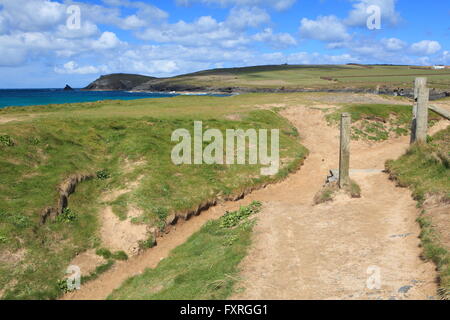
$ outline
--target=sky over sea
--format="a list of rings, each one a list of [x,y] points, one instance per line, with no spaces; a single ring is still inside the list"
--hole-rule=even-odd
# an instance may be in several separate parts
[[[359,63],[433,65],[438,64],[450,64],[450,0],[420,0],[165,0],[143,1],[119,0],[62,1],[50,0],[0,0],[0,88],[48,88],[63,87],[67,83],[74,87],[83,87],[102,74],[122,72],[164,77],[212,68],[273,64],[336,64]]]

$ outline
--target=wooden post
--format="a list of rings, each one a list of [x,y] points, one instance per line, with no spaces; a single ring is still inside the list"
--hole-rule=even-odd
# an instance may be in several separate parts
[[[416,129],[415,136],[416,142],[421,143],[426,143],[427,139],[428,125],[428,113],[429,95],[430,89],[422,86],[419,90],[418,95],[417,106]]]
[[[419,77],[415,79],[414,97],[413,116],[413,118],[411,128],[411,138],[410,142],[415,143],[418,139],[417,135],[418,133],[418,129],[417,125],[418,123],[418,119],[419,97],[424,90],[427,90],[426,86],[427,84],[427,78],[423,77]],[[428,100],[426,104],[427,106],[428,104]],[[426,139],[426,133],[425,135],[425,141]],[[428,112],[427,115],[428,117]]]
[[[340,154],[339,177],[339,187],[343,188],[350,185],[349,171],[350,157],[350,146],[351,124],[351,115],[348,113],[343,113],[341,116],[341,121],[340,144]]]

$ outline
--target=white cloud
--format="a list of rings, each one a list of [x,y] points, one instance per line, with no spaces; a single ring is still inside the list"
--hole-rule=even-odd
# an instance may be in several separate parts
[[[54,35],[60,38],[75,39],[87,38],[98,35],[100,31],[97,26],[91,22],[87,20],[82,20],[80,27],[80,29],[73,29],[67,28],[66,24],[62,24],[57,26]]]
[[[230,6],[269,6],[275,9],[280,11],[285,10],[291,7],[297,0],[177,0],[178,5],[188,6],[196,2],[205,4],[214,5],[219,5],[223,7]]]
[[[387,21],[390,24],[394,25],[398,23],[400,19],[400,15],[396,10],[396,0],[349,0],[355,3],[346,20],[345,19],[345,23],[351,26],[358,26],[367,27],[367,19],[371,15],[367,13],[367,8],[373,5],[378,6],[381,11],[382,24]]]
[[[123,23],[121,25],[123,29],[135,29],[147,26],[148,23],[145,20],[141,19],[135,15],[131,15],[123,19]]]
[[[117,12],[113,18],[114,24],[121,28],[126,29],[135,29],[154,24],[161,22],[169,17],[168,13],[151,4],[139,1],[119,0],[103,0],[105,4],[115,7],[120,7],[131,8],[137,10],[135,14],[130,15],[124,18],[119,18]]]
[[[301,19],[300,33],[303,38],[307,39],[311,39],[331,42],[334,41],[341,41],[348,40],[350,37],[344,24],[335,16],[331,15],[332,16],[319,16],[316,20],[312,20],[305,18]]]
[[[395,38],[389,38],[387,39],[382,39],[381,42],[387,50],[392,51],[396,51],[403,50],[407,45],[407,43],[399,39]]]
[[[104,49],[112,49],[122,45],[124,45],[124,43],[120,41],[117,37],[114,32],[104,31],[98,40],[93,42],[92,44],[92,48],[97,49],[103,50]]]
[[[273,46],[273,47],[280,48],[292,46],[297,45],[297,40],[288,33],[274,33],[272,29],[271,28],[267,28],[262,31],[263,32],[258,33],[253,36],[253,39],[257,41],[267,43]]]
[[[95,74],[101,72],[106,72],[107,68],[105,66],[99,67],[91,66],[87,66],[79,67],[77,63],[74,61],[70,61],[66,63],[65,63],[62,68],[56,67],[54,69],[55,72],[61,74]]]
[[[420,55],[432,55],[436,53],[441,50],[441,46],[439,42],[435,41],[428,40],[424,40],[419,42],[418,42],[411,45],[411,50],[413,54]]]
[[[21,66],[26,59],[26,57],[27,51],[22,48],[6,47],[2,45],[2,42],[0,38],[0,66]]]
[[[316,52],[296,52],[289,54],[285,54],[281,52],[271,53],[262,55],[261,63],[272,64],[276,64],[285,63],[287,60],[289,64],[343,64],[351,62],[360,62],[360,59],[356,57],[349,54],[331,55],[323,54]]]
[[[270,22],[270,17],[266,11],[262,9],[255,7],[248,8],[244,7],[242,8],[234,8],[231,10],[226,22],[231,28],[238,28],[243,29],[247,27],[252,27],[254,28],[259,26]]]
[[[3,10],[0,11],[0,18],[5,26],[16,31],[34,31],[47,30],[54,26],[63,22],[66,16],[65,13],[65,5],[56,2],[39,0],[2,0],[1,3]]]
[[[172,24],[167,23],[156,27],[149,28],[143,32],[137,34],[138,37],[145,40],[150,40],[162,43],[173,43],[197,46],[216,45],[224,47],[233,47],[247,43],[249,40],[241,33],[231,28],[224,22],[219,22],[210,16],[203,16],[191,23],[189,23],[182,21]]]

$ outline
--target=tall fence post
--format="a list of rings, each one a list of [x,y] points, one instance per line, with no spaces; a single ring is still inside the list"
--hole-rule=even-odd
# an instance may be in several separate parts
[[[415,100],[413,108],[413,118],[411,130],[411,143],[420,142],[426,142],[427,133],[428,127],[428,112],[429,92],[429,88],[426,87],[427,82],[427,78],[420,77],[415,79],[414,100]]]
[[[429,97],[430,89],[426,87],[420,87],[418,92],[417,107],[416,128],[416,132],[415,136],[417,142],[422,143],[426,143],[427,139],[428,125],[428,111]]]
[[[351,115],[348,113],[344,113],[341,115],[340,142],[340,153],[339,176],[339,187],[343,188],[350,185],[349,171],[350,159],[350,147],[351,125]]]

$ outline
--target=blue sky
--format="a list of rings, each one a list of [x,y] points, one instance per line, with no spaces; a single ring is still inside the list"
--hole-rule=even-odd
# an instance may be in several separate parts
[[[118,72],[135,73],[163,77],[212,68],[284,63],[303,64],[381,63],[426,65],[439,64],[450,64],[450,3],[446,0],[435,0],[428,2],[420,0],[163,0],[143,1],[121,0],[86,0],[82,1],[64,0],[0,0],[0,88],[29,88],[62,87],[67,83],[74,87],[83,87],[100,75]]]

